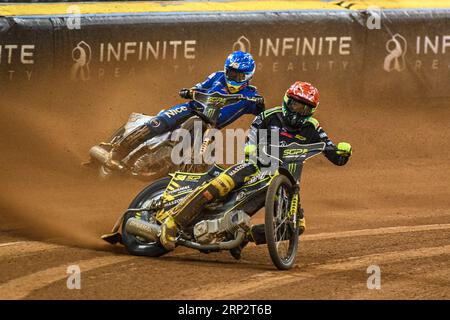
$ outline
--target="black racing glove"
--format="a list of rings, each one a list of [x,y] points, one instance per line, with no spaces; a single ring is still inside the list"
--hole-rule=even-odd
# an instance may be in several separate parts
[[[255,104],[257,108],[257,112],[258,114],[264,111],[265,109],[265,104],[264,97],[262,96],[255,96],[254,98]]]
[[[186,99],[192,99],[192,93],[191,89],[184,88],[179,91],[179,93],[180,97]]]
[[[255,96],[254,99],[256,104],[259,105],[263,105],[264,107],[264,97],[262,96]]]

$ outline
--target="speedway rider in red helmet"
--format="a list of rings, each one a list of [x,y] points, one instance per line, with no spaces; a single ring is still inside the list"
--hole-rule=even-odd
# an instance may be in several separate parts
[[[245,151],[247,157],[245,162],[231,166],[214,179],[198,187],[178,204],[167,213],[167,217],[162,225],[160,242],[168,251],[175,248],[175,237],[179,227],[186,226],[201,213],[202,207],[208,203],[225,196],[232,190],[241,187],[250,177],[259,173],[261,167],[268,166],[261,161],[257,153],[259,144],[268,144],[271,140],[270,133],[278,135],[277,139],[280,144],[296,143],[301,144],[310,144],[320,142],[326,142],[327,148],[324,153],[328,160],[339,166],[345,165],[352,154],[352,149],[350,143],[342,142],[335,146],[316,119],[312,117],[319,104],[319,90],[309,83],[297,81],[286,91],[282,106],[273,108],[259,114],[252,123]],[[257,244],[265,243],[264,225],[254,225],[251,229],[247,240],[240,247],[230,250],[234,258],[239,259],[243,246],[252,240]],[[300,235],[305,229],[305,219],[301,216],[300,225]],[[265,130],[267,139],[260,139],[261,130]]]

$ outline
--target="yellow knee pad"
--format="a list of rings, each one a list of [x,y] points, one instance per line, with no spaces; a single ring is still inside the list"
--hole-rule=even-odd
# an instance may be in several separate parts
[[[219,193],[219,195],[223,197],[224,196],[228,194],[234,188],[235,184],[232,178],[228,175],[224,173],[221,173],[221,174],[211,181],[211,185],[217,189]]]

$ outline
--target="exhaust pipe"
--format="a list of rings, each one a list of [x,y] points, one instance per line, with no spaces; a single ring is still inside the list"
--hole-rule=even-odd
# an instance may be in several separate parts
[[[154,242],[158,241],[161,230],[160,226],[156,224],[152,224],[135,218],[130,218],[126,223],[125,227],[125,231],[136,236],[139,236],[148,240]]]
[[[95,159],[99,161],[100,163],[104,164],[108,162],[110,158],[110,152],[107,151],[103,148],[97,145],[95,146],[93,146],[89,151],[90,156]]]
[[[241,229],[239,229],[237,233],[238,233],[235,239],[229,241],[217,243],[215,244],[204,245],[194,242],[190,241],[180,238],[177,240],[177,244],[194,249],[201,250],[209,250],[214,251],[225,250],[229,250],[238,246],[241,244],[245,237],[245,231]]]
[[[98,161],[103,165],[110,169],[119,170],[123,170],[125,167],[117,161],[110,158],[112,157],[111,152],[110,152],[104,149],[100,146],[96,145],[89,150],[90,157]]]

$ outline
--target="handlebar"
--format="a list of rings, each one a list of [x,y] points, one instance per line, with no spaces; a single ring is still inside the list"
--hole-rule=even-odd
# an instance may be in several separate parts
[[[336,151],[337,149],[337,147],[335,146],[327,146],[322,150],[325,151]]]
[[[253,102],[257,102],[257,99],[253,97],[254,98],[250,97],[243,97],[239,100],[243,100]]]
[[[265,157],[272,158],[282,162],[287,162],[287,163],[299,161],[304,161],[309,158],[319,154],[323,152],[330,151],[335,151],[336,147],[332,146],[328,146],[323,142],[317,142],[319,143],[307,144],[303,144],[293,143],[287,146],[285,145],[282,146],[276,145],[263,146],[261,150]],[[274,153],[273,151],[269,152],[268,151],[269,146],[271,148],[281,148],[280,152]]]
[[[226,104],[227,98],[229,102],[230,101],[235,101],[232,103],[243,100],[248,101],[257,102],[257,98],[253,97],[246,97],[242,95],[238,94],[233,94],[227,95],[219,92],[207,93],[202,91],[195,88],[189,89],[190,95],[192,100],[202,105],[206,108],[205,102],[197,99],[195,94],[196,92],[205,96],[208,96],[207,100],[209,101],[211,95],[213,100],[217,95],[219,96],[217,99],[223,99],[224,101],[222,106],[218,105],[215,106],[216,109],[219,110]],[[199,117],[203,121],[206,123],[215,126],[215,121],[210,116],[206,116],[204,113],[197,110],[193,108],[192,113]],[[202,100],[205,98],[200,96]],[[215,117],[218,117],[217,113]],[[221,101],[217,100],[215,101]]]
[[[258,100],[254,97],[248,97],[242,96],[236,99],[249,101],[253,102],[255,102]],[[189,90],[190,94],[193,98],[193,93],[195,92],[206,93],[196,88],[192,88],[190,89]],[[232,95],[236,95],[234,94],[229,94]]]

